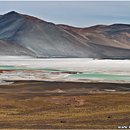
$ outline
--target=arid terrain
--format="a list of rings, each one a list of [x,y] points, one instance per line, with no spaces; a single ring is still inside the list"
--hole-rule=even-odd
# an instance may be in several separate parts
[[[14,83],[9,85],[1,85],[0,88],[0,116],[1,114],[0,123],[0,128],[3,129],[61,129],[115,129],[119,126],[129,125],[130,115],[130,94],[123,93],[119,94],[113,92],[105,93],[100,93],[100,90],[97,89],[87,93],[87,91],[83,93],[79,91],[67,91],[67,88],[71,90],[74,88],[78,90],[84,84],[70,83],[57,83],[45,82],[23,81],[18,81]],[[99,88],[105,86],[112,86],[112,84],[95,84],[91,83],[88,85],[84,85],[85,86],[92,87],[96,86]],[[120,85],[121,84],[116,84],[115,87]],[[126,85],[129,86],[129,84]]]
[[[125,2],[105,2],[99,1],[94,2],[86,1],[88,2],[73,1],[68,2],[66,1],[60,2],[44,1],[28,1],[24,2],[22,1],[4,2],[2,1],[0,5],[1,9],[0,20],[0,129],[117,129],[121,126],[130,126],[130,38],[129,9],[129,3]],[[17,10],[22,12],[20,14]]]
[[[3,129],[116,129],[120,126],[128,126],[130,118],[130,99],[129,60],[124,60],[120,61],[112,60],[113,61],[108,60],[66,59],[14,59],[10,60],[10,59],[1,58],[0,63],[0,128]]]

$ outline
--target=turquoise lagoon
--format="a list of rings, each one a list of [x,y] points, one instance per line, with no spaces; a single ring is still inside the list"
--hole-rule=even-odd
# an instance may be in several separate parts
[[[84,74],[79,74],[69,75],[69,78],[83,79],[101,79],[114,80],[130,81],[130,75],[112,75],[108,74],[94,73],[82,73]]]
[[[84,73],[80,74],[72,74],[68,75],[68,78],[81,79],[100,79],[115,80],[130,81],[130,75],[112,75],[108,74],[96,73]],[[0,70],[36,70],[47,71],[51,71],[66,72],[75,72],[75,71],[61,70],[55,69],[50,69],[36,68],[26,68],[14,66],[8,66],[4,65],[6,66],[0,66]],[[77,70],[76,73],[77,72],[78,72]]]
[[[65,72],[77,72],[79,71],[74,71],[62,70],[54,69],[50,69],[36,68],[27,68],[14,66],[8,66],[4,65],[6,66],[0,66],[0,70],[35,70],[48,71],[52,71]]]

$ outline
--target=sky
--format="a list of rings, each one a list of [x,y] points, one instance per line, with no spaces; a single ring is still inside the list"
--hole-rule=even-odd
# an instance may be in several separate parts
[[[106,25],[108,25],[118,23],[130,24],[130,1],[0,1],[0,15],[2,15],[6,13],[11,11],[15,11],[21,13],[21,14],[25,14],[37,17],[46,21],[55,23],[56,24],[64,24],[77,27],[87,27],[101,24]]]

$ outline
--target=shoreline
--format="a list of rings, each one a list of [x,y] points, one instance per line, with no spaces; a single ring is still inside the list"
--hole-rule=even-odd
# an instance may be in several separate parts
[[[69,82],[45,81],[38,81],[28,80],[30,81],[24,80],[11,80],[12,83],[10,84],[0,85],[0,93],[48,93],[53,95],[54,94],[66,95],[73,94],[71,95],[80,94],[99,94],[103,93],[120,94],[130,93],[130,83],[122,83],[124,84],[116,83],[99,83],[95,82],[91,83],[77,82]],[[7,83],[10,82],[9,80],[6,80]]]
[[[130,86],[130,82],[121,82],[117,81],[115,82],[103,81],[105,82],[101,81],[90,81],[92,82],[88,81],[89,82],[85,81],[87,82],[83,81],[76,81],[72,80],[74,81],[70,80],[71,81],[67,80],[58,80],[60,81],[56,80],[28,80],[30,79],[24,80],[26,79],[22,80],[16,79],[17,80],[11,79],[9,80],[4,80],[2,81],[9,82],[40,82],[53,83],[80,83],[93,84],[129,84]]]

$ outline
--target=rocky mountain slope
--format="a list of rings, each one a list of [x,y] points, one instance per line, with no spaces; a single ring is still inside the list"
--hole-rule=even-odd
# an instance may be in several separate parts
[[[75,57],[98,58],[130,58],[130,25],[122,24],[115,24],[107,26],[105,25],[99,25],[87,28],[77,28],[66,25],[56,25],[52,23],[47,22],[31,16],[19,14],[19,13],[13,11],[6,14],[0,16],[0,55],[12,55],[21,56],[26,55],[38,57]]]

